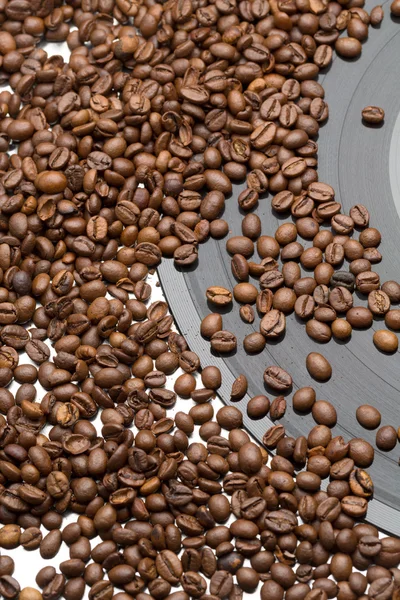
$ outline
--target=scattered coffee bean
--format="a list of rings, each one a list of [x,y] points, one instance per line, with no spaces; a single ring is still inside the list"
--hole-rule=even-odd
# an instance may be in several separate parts
[[[380,427],[376,434],[376,444],[379,449],[385,451],[389,451],[393,449],[397,444],[397,434],[396,430],[393,426],[387,425]]]
[[[309,373],[312,377],[318,381],[322,381],[323,382],[329,380],[332,375],[332,368],[330,364],[326,358],[319,353],[313,352],[306,357],[306,366]]]
[[[376,429],[380,425],[381,421],[381,415],[379,411],[375,407],[368,405],[362,405],[357,408],[356,415],[357,420],[364,428],[369,429]]]
[[[262,395],[258,395],[251,398],[247,405],[247,412],[248,416],[252,419],[260,419],[267,415],[270,409],[270,401],[267,397]]]
[[[379,124],[383,122],[385,116],[385,112],[382,108],[375,106],[368,106],[362,109],[362,117],[363,121],[369,124]]]
[[[393,353],[397,351],[398,347],[398,339],[395,333],[390,331],[381,329],[376,331],[373,336],[373,341],[375,345],[380,351],[389,353]]]

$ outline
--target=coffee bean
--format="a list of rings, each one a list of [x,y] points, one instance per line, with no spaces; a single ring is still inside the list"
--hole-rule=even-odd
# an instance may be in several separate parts
[[[201,326],[201,333],[203,337],[210,338],[212,337],[212,335],[222,330],[223,323],[222,322],[222,316],[217,313],[211,313],[205,317],[202,321]]]
[[[368,405],[362,405],[357,408],[356,415],[358,421],[364,428],[369,429],[376,429],[380,425],[381,421],[381,415],[379,411],[375,407]]]
[[[345,37],[337,40],[335,47],[336,52],[341,56],[345,58],[355,58],[360,56],[362,48],[360,43],[357,39],[350,37]]]
[[[247,412],[248,416],[252,419],[258,419],[262,418],[268,414],[270,407],[270,401],[266,396],[261,395],[252,397],[247,405]]]
[[[272,427],[265,433],[263,437],[263,441],[264,445],[268,448],[275,448],[281,439],[283,439],[285,434],[285,428],[281,425],[277,425]]]
[[[279,391],[285,391],[289,390],[292,386],[292,378],[286,371],[281,368],[277,366],[266,367],[268,368],[264,372],[264,380],[266,384],[274,390]]]
[[[390,300],[387,294],[381,290],[374,290],[369,293],[368,298],[368,306],[371,312],[375,315],[382,316],[388,312],[390,308]]]
[[[240,309],[239,314],[243,321],[250,324],[254,322],[255,316],[253,308],[248,304],[244,304]]]
[[[393,330],[398,331],[400,328],[400,311],[397,309],[392,309],[387,312],[385,316],[385,322],[386,326]]]
[[[234,297],[236,301],[245,304],[251,304],[255,303],[258,294],[257,289],[255,286],[249,283],[240,283],[234,286],[233,293]]]
[[[357,328],[366,328],[371,326],[373,321],[373,316],[372,311],[365,307],[354,307],[347,311],[346,316],[347,321],[352,327]]]
[[[243,472],[249,475],[256,473],[259,471],[262,465],[262,455],[260,450],[258,446],[252,442],[248,442],[241,447],[238,454],[239,464]]]
[[[219,306],[224,306],[232,302],[232,295],[230,291],[222,287],[215,286],[208,288],[206,294],[207,300]]]
[[[397,351],[398,347],[398,339],[395,333],[391,332],[387,330],[377,330],[373,335],[373,341],[375,345],[380,351],[384,352],[393,353]]]
[[[295,411],[302,412],[309,412],[312,408],[315,402],[316,398],[315,390],[311,387],[305,387],[297,390],[293,396],[293,407]]]
[[[248,385],[247,378],[243,375],[239,375],[235,380],[232,385],[231,394],[231,401],[239,401],[244,397],[247,392]]]
[[[235,351],[237,346],[237,340],[235,335],[228,331],[221,330],[215,333],[211,336],[211,348],[217,352],[224,353],[229,353]]]
[[[308,371],[312,377],[318,381],[325,381],[329,380],[332,374],[332,368],[330,364],[324,356],[315,352],[311,352],[306,358],[306,366]]]
[[[330,341],[332,333],[330,326],[326,323],[321,322],[316,319],[310,319],[306,324],[306,332],[309,336],[317,341],[322,343],[326,343]]]
[[[354,460],[354,463],[358,466],[362,468],[367,468],[372,464],[374,456],[374,450],[372,446],[366,441],[362,439],[358,438],[354,438],[350,441],[349,448],[349,457]]]
[[[261,334],[267,338],[276,338],[283,334],[285,330],[286,326],[286,320],[284,314],[280,311],[275,309],[271,309],[262,319],[260,325],[260,330]]]
[[[388,281],[383,283],[381,288],[383,292],[387,294],[389,298],[392,303],[396,303],[400,302],[400,286],[397,282],[393,281]]]
[[[382,108],[375,106],[368,106],[362,109],[362,118],[366,123],[371,124],[379,124],[383,122],[385,116],[385,112]]]
[[[352,328],[351,324],[347,321],[343,319],[336,319],[331,325],[332,334],[339,339],[344,340],[350,337],[352,332]],[[350,311],[347,312],[346,319],[348,314]]]
[[[282,396],[278,396],[280,397],[275,398],[271,404],[270,411],[270,417],[272,420],[276,420],[281,419],[284,415],[286,411],[286,401],[284,397]]]
[[[390,451],[396,446],[397,442],[397,432],[393,426],[388,425],[382,427],[377,431],[376,438],[376,444],[379,449],[385,451]]]

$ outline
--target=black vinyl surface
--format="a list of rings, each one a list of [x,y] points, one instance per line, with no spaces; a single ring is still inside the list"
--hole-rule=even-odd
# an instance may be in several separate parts
[[[366,431],[356,422],[355,411],[360,404],[370,404],[378,408],[382,415],[382,425],[400,426],[400,354],[384,355],[376,349],[372,341],[373,331],[384,327],[383,321],[375,320],[372,328],[364,331],[354,330],[351,340],[344,344],[333,339],[327,344],[318,344],[307,336],[304,324],[293,315],[288,316],[285,338],[267,346],[262,353],[254,356],[246,355],[241,342],[248,333],[259,330],[259,318],[251,325],[243,323],[239,316],[239,306],[236,302],[223,316],[223,327],[237,334],[239,350],[232,356],[222,358],[211,354],[209,343],[199,335],[200,319],[216,309],[207,305],[205,290],[212,285],[220,285],[232,289],[236,282],[231,273],[230,258],[225,248],[228,237],[218,242],[211,239],[199,247],[199,263],[189,271],[177,270],[172,261],[164,260],[159,268],[161,283],[177,325],[188,341],[190,348],[200,356],[202,365],[217,364],[223,372],[223,384],[220,390],[221,399],[228,405],[233,381],[242,372],[248,377],[249,395],[235,405],[243,411],[245,427],[260,441],[272,422],[267,418],[253,422],[246,416],[246,405],[250,397],[265,392],[272,400],[274,396],[264,388],[263,373],[267,366],[279,365],[293,376],[293,390],[288,396],[288,409],[281,422],[291,436],[306,435],[315,423],[311,417],[294,414],[291,404],[292,394],[300,387],[311,385],[316,389],[318,399],[326,399],[333,403],[338,413],[338,423],[332,435],[342,435],[347,440],[353,437],[363,437],[375,446],[375,431]],[[382,282],[391,279],[400,280],[400,86],[399,67],[400,45],[400,19],[391,19],[388,1],[384,6],[385,18],[380,28],[370,28],[369,40],[364,44],[361,58],[356,61],[346,61],[336,57],[329,71],[318,78],[325,88],[330,114],[328,122],[321,128],[318,141],[319,179],[333,186],[345,212],[356,203],[365,204],[371,213],[370,224],[381,231],[383,239],[380,249],[384,260],[373,268],[380,274]],[[375,449],[375,463],[368,469],[374,481],[375,493],[369,507],[368,520],[386,531],[400,535],[400,443],[392,452],[385,453]],[[306,370],[305,359],[310,351],[320,351],[331,363],[333,370],[332,380],[324,384],[313,381]],[[237,197],[244,185],[234,186],[233,194],[226,202],[224,217],[230,225],[230,236],[241,234],[242,215],[238,211]],[[255,211],[262,220],[262,234],[273,235],[278,225],[287,220],[272,214],[270,204],[271,196],[265,196]],[[361,123],[361,109],[369,104],[384,107],[386,116],[382,127],[368,127]],[[355,305],[366,305],[365,298],[354,295]],[[369,11],[375,3],[367,2],[366,7]],[[312,244],[298,238],[307,248]]]

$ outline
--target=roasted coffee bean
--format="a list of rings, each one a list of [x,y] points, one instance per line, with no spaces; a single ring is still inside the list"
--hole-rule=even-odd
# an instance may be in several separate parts
[[[311,387],[305,387],[297,390],[293,396],[293,407],[296,411],[301,412],[309,412],[314,404],[316,400],[316,395],[315,390]]]
[[[398,309],[392,309],[387,312],[385,316],[385,323],[387,327],[396,331],[400,330],[400,310]],[[14,372],[14,377],[15,375],[15,370]]]
[[[272,427],[265,433],[263,437],[263,441],[264,445],[268,448],[275,448],[280,440],[285,436],[285,428],[281,425],[277,425]]]
[[[393,353],[397,351],[398,347],[398,339],[395,333],[383,329],[381,330],[377,330],[373,335],[373,341],[375,345],[380,351],[384,352]]]
[[[246,304],[241,307],[239,312],[241,317],[243,321],[250,324],[254,322],[255,316],[253,308],[248,304]]]
[[[378,409],[372,406],[368,405],[362,405],[357,408],[356,412],[356,416],[357,420],[364,428],[369,429],[376,429],[380,425],[381,421],[381,415]]]
[[[235,380],[232,385],[231,394],[231,401],[239,401],[244,397],[247,392],[248,384],[246,377],[243,375],[239,375]]]
[[[282,396],[278,396],[280,397],[275,398],[271,404],[270,411],[270,417],[272,420],[276,420],[281,419],[284,415],[286,411],[286,401],[284,397]]]
[[[383,292],[387,294],[391,302],[396,304],[400,302],[400,286],[397,282],[393,281],[387,281],[382,284],[381,288]]]
[[[260,333],[268,339],[270,338],[272,339],[277,338],[283,334],[286,328],[286,322],[285,315],[280,311],[276,309],[271,309],[262,319],[260,325]]]
[[[219,306],[224,306],[232,302],[232,295],[230,291],[222,287],[214,286],[207,289],[206,296],[209,301]]]
[[[382,426],[377,432],[376,437],[376,443],[377,447],[381,450],[388,451],[392,450],[397,444],[397,433],[394,427],[390,425]]]
[[[369,308],[363,307],[352,307],[346,314],[346,319],[351,326],[355,328],[363,328],[370,327],[372,323],[373,319],[373,314]]]
[[[268,414],[270,407],[270,401],[266,396],[261,395],[252,397],[247,405],[247,412],[248,416],[252,419],[258,419],[262,418]]]
[[[217,313],[211,313],[204,318],[201,324],[201,332],[202,336],[207,338],[211,338],[213,334],[218,332],[222,330],[222,316]]]
[[[286,371],[279,367],[275,366],[271,366],[266,369],[264,373],[264,380],[266,384],[274,390],[279,391],[286,391],[291,389],[292,385],[292,378]]]
[[[362,109],[362,117],[363,121],[369,124],[379,124],[383,122],[385,116],[385,112],[382,108],[375,106],[368,106]]]
[[[312,377],[318,381],[326,381],[331,378],[332,372],[332,368],[330,364],[324,356],[315,352],[311,352],[306,358],[306,366],[308,371]]]
[[[316,319],[310,319],[306,324],[306,332],[308,336],[320,343],[326,343],[330,341],[332,334],[330,326],[326,323],[320,321]]]
[[[211,346],[214,351],[221,353],[229,353],[235,351],[237,346],[237,341],[236,337],[232,332],[222,330],[215,333],[211,336]]]

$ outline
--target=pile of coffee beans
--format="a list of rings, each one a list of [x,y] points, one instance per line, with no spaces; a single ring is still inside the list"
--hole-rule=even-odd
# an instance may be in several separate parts
[[[233,182],[247,180],[237,204],[245,213],[241,235],[226,241],[238,285],[231,291],[216,285],[207,290],[207,300],[220,307],[239,301],[243,320],[254,321],[254,305],[263,316],[259,332],[247,337],[244,345],[254,352],[285,331],[285,315],[293,311],[307,321],[307,334],[320,341],[349,337],[352,327],[369,326],[374,316],[384,316],[387,327],[400,330],[400,311],[389,308],[400,300],[400,285],[393,281],[381,285],[371,266],[380,260],[380,233],[369,225],[368,209],[359,204],[344,216],[330,186],[317,180],[317,135],[329,112],[317,74],[330,65],[334,51],[347,58],[359,57],[370,26],[378,26],[384,15],[379,5],[368,15],[361,0],[338,3],[318,0],[168,0],[163,4],[148,0],[4,1],[0,8],[0,75],[12,90],[0,92],[0,508],[0,547],[11,551],[20,546],[52,562],[36,575],[37,588],[19,588],[12,557],[0,555],[0,595],[9,600],[80,600],[88,590],[89,600],[218,600],[238,600],[260,587],[261,600],[400,598],[400,539],[380,536],[376,528],[363,522],[374,487],[367,470],[374,458],[374,448],[365,441],[331,436],[337,413],[331,403],[316,399],[311,387],[296,391],[292,401],[299,411],[311,411],[317,424],[306,437],[290,438],[280,423],[265,431],[262,449],[244,432],[242,413],[228,405],[215,412],[212,401],[222,383],[218,367],[203,365],[174,328],[166,302],[152,299],[151,275],[164,256],[181,268],[196,263],[199,243],[227,236],[230,225],[221,217]],[[217,353],[234,352],[237,336],[223,329],[222,316],[214,312],[203,321],[201,330]],[[273,193],[272,209],[293,217],[271,236],[262,235],[262,223],[251,211],[265,192]],[[281,419],[287,407],[284,397],[255,396],[246,407],[251,418]],[[275,392],[291,390],[292,378],[283,368],[272,365],[265,369],[264,380]],[[328,380],[331,367],[321,354],[308,355],[306,365],[314,379]],[[389,451],[397,441],[395,428],[383,425],[377,432],[376,447]],[[386,330],[374,334],[375,346],[388,352],[397,349],[397,335]],[[38,43],[67,41],[70,57],[50,56]],[[241,374],[232,387],[231,400],[240,400],[247,392],[247,379]],[[353,289],[368,295],[368,308],[353,307]],[[55,569],[55,558],[64,543],[70,556]],[[177,398],[190,401],[189,411],[173,411]],[[364,410],[357,416],[371,427],[377,416]],[[77,519],[64,527],[64,517],[73,513]],[[296,240],[298,236],[313,243],[309,249]],[[251,262],[255,244],[261,262]],[[301,277],[300,265],[314,276]],[[259,289],[247,280],[259,278]],[[277,451],[271,461],[266,448]],[[359,241],[350,238],[360,228]]]

